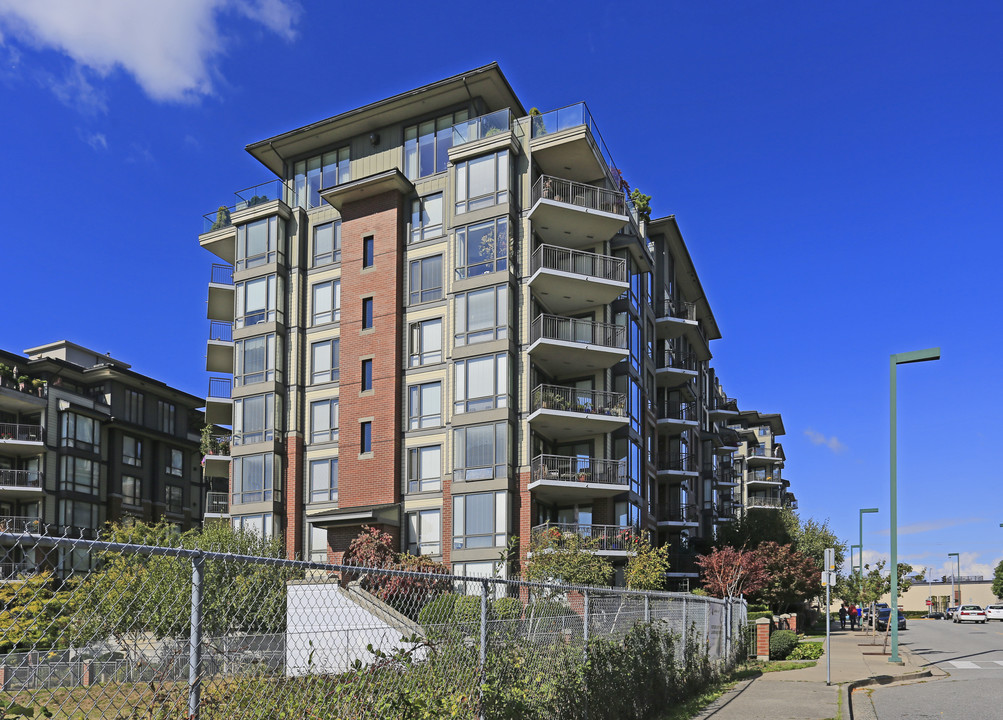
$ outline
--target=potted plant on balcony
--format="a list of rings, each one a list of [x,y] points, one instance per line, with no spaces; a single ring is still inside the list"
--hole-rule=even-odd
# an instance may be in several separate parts
[[[577,480],[580,482],[587,482],[589,478],[588,473],[584,469],[580,469],[577,474]]]
[[[29,377],[26,375],[20,375],[17,379],[19,389],[25,392],[28,384]]]
[[[31,381],[32,386],[33,386],[40,398],[44,396],[44,388],[46,381],[40,378],[36,378]]]
[[[226,206],[220,206],[217,211],[216,219],[209,231],[214,231],[231,226],[231,221],[230,212]]]

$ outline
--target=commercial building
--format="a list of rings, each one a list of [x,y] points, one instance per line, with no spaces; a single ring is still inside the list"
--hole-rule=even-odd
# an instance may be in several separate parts
[[[710,364],[710,342],[721,336],[674,217],[649,220],[638,210],[585,103],[540,113],[527,111],[494,63],[246,146],[276,179],[236,193],[234,200],[205,216],[200,245],[216,256],[209,283],[206,369],[213,374],[206,403],[207,421],[233,427],[230,451],[206,459],[210,475],[230,478],[229,515],[235,523],[284,537],[289,556],[338,559],[364,523],[392,532],[403,549],[432,555],[464,574],[493,573],[511,537],[518,535],[523,556],[535,534],[587,536],[593,549],[624,564],[639,531],[672,547],[674,576],[691,577],[694,544],[736,516],[737,484],[731,461],[737,403],[722,394]]]

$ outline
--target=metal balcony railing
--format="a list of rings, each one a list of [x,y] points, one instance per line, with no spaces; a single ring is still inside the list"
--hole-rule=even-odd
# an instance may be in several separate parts
[[[233,338],[232,334],[233,324],[229,322],[215,321],[210,321],[209,341],[215,341],[232,342]]]
[[[783,506],[783,502],[781,498],[777,497],[769,497],[747,496],[746,507],[751,508],[763,507],[768,508],[778,508]]]
[[[588,414],[606,415],[620,417],[625,417],[626,395],[622,393],[582,389],[562,386],[541,384],[534,389],[532,399],[532,410],[549,409]]]
[[[40,518],[25,516],[0,516],[0,532],[14,533],[18,534],[28,533],[39,534],[42,526]]]
[[[209,437],[207,442],[203,441],[202,451],[207,456],[230,456],[231,439],[231,435],[215,435]]]
[[[23,563],[4,562],[0,564],[0,580],[4,581],[8,581],[31,576],[37,573],[35,566],[29,563]]]
[[[624,527],[617,525],[604,525],[569,523],[552,523],[548,522],[531,528],[535,540],[545,546],[558,549],[572,542],[581,543],[587,551],[633,551],[643,536],[641,531],[633,527]]]
[[[747,474],[747,482],[755,482],[764,483],[766,482],[779,484],[782,483],[781,473],[760,468],[758,469],[749,470]]]
[[[626,263],[625,259],[550,245],[541,245],[534,252],[531,259],[532,273],[542,269],[572,273],[586,277],[621,283],[628,282]]]
[[[214,263],[211,267],[210,283],[214,284],[229,285],[233,285],[233,267],[229,265],[219,264]]]
[[[511,130],[511,111],[506,108],[459,123],[453,125],[451,130],[453,147]]]
[[[213,377],[209,379],[209,387],[208,398],[216,398],[227,399],[231,398],[232,384],[232,380],[228,378]]]
[[[659,359],[658,369],[665,369],[669,368],[692,371],[698,370],[698,359],[695,353],[672,350],[666,350]]]
[[[658,470],[697,472],[698,469],[695,455],[690,453],[682,453],[678,452],[674,453],[663,452],[658,454],[657,459],[657,466]]]
[[[714,395],[712,399],[712,409],[716,410],[731,411],[738,411],[737,399],[721,395]]]
[[[730,468],[718,468],[714,476],[718,483],[734,483],[738,481],[738,476],[734,469]]]
[[[229,493],[225,492],[207,492],[206,498],[205,515],[225,515],[229,514]]]
[[[532,203],[534,204],[541,199],[549,199],[588,209],[600,211],[616,215],[628,215],[628,201],[622,192],[546,175],[541,175],[532,188]]]
[[[613,485],[624,485],[630,482],[625,461],[553,455],[538,455],[532,460],[531,481],[551,480],[608,484]]]
[[[531,343],[541,339],[560,341],[618,349],[627,349],[626,328],[622,325],[595,322],[590,320],[544,314],[540,314],[534,320],[531,327]]]
[[[775,448],[771,449],[761,445],[749,448],[748,455],[752,457],[758,457],[775,458],[780,456],[776,452]]]
[[[687,421],[697,421],[697,407],[696,403],[690,402],[664,401],[662,402],[656,402],[656,414],[659,419]]]
[[[0,441],[41,442],[43,438],[43,430],[41,425],[24,424],[0,423]]]
[[[0,469],[0,487],[23,488],[41,488],[42,473],[34,470],[26,470]]]
[[[659,317],[669,317],[692,321],[696,321],[696,304],[691,302],[667,299],[663,303]]]
[[[692,523],[699,522],[699,513],[698,509],[695,505],[687,504],[673,504],[654,504],[652,507],[652,514],[657,522],[688,522]]]
[[[234,211],[238,211],[252,207],[256,205],[276,200],[284,200],[286,196],[286,187],[282,180],[275,179],[235,192],[235,200]]]

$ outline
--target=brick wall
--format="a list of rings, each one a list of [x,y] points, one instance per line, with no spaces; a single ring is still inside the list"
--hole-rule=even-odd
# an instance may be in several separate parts
[[[292,559],[305,557],[303,542],[303,513],[304,493],[303,489],[304,475],[304,442],[302,438],[291,435],[287,438],[285,448],[283,498],[285,505],[285,549],[287,558]]]

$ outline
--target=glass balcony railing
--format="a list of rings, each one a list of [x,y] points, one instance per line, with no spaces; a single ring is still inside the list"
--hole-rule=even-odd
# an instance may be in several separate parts
[[[749,496],[746,503],[746,507],[751,508],[779,508],[783,506],[783,501],[780,497],[760,496]]]
[[[452,147],[509,131],[511,127],[511,113],[509,109],[500,110],[459,123],[452,126]]]
[[[586,126],[600,151],[609,170],[611,178],[619,178],[619,172],[610,152],[585,102],[580,102],[540,114],[531,116],[531,137],[536,138],[556,133],[579,126]]]
[[[626,485],[630,483],[625,462],[620,460],[609,460],[574,456],[538,455],[532,460],[531,481],[549,480],[617,485]]]
[[[257,205],[276,200],[282,200],[286,197],[285,184],[280,179],[275,179],[235,192],[235,200],[234,211],[240,211]]]
[[[601,323],[583,319],[541,314],[536,317],[531,326],[531,342],[543,339],[616,349],[626,349],[626,327],[611,323]]]
[[[622,258],[603,255],[550,245],[540,245],[534,252],[531,260],[532,268],[531,272],[544,269],[580,275],[584,278],[595,278],[612,282],[627,283],[626,261]]]
[[[235,210],[235,206],[220,206],[217,210],[206,214],[202,216],[202,233],[214,232],[221,229],[227,228],[232,226],[231,214]]]
[[[665,300],[662,305],[659,317],[668,317],[692,321],[697,321],[695,303],[678,300]]]

